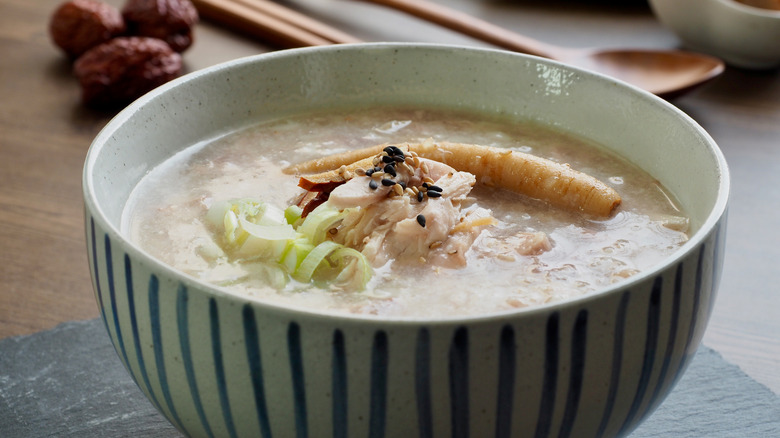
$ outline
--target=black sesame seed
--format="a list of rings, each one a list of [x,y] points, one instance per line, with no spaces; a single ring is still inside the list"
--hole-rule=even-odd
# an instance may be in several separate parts
[[[394,158],[388,155],[384,155],[386,156],[382,156],[382,162],[387,163],[385,164],[390,163],[395,161]]]
[[[427,196],[431,198],[437,198],[442,196],[441,192],[437,192],[432,190],[430,190],[427,192]]]
[[[422,214],[418,214],[416,218],[417,222],[421,225],[419,226],[425,227],[426,223],[426,219]]]
[[[378,184],[376,180],[372,179],[369,183],[369,187],[373,190],[375,190],[378,188]]]
[[[390,155],[398,155],[403,154],[402,150],[396,146],[392,145],[386,147],[382,149]]]
[[[422,185],[423,188],[427,189],[429,188],[429,184],[427,182],[423,182]]]
[[[398,175],[397,174],[395,167],[391,164],[387,164],[383,169],[385,173],[389,174],[394,177]]]
[[[392,186],[396,184],[396,182],[389,179],[382,179],[381,182],[383,186]]]
[[[424,198],[425,194],[425,193],[421,191],[417,193],[417,198],[418,202],[422,202]]]
[[[378,166],[377,166],[373,168],[374,172],[382,171],[382,168]]]
[[[371,176],[375,171],[375,169],[370,169],[365,172],[366,176]]]
[[[428,188],[429,191],[433,191],[441,193],[442,192],[442,188],[438,186],[434,185],[429,185]]]
[[[403,189],[405,190],[407,187],[406,182],[402,181],[398,182],[398,183],[402,188]]]
[[[401,163],[405,161],[405,157],[402,155],[397,155],[393,156],[393,158],[396,163]]]

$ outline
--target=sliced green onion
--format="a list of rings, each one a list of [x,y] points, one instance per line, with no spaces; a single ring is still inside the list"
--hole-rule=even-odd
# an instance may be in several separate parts
[[[262,263],[252,265],[265,282],[280,289],[286,284],[289,275],[301,282],[325,282],[353,290],[363,289],[372,275],[371,267],[364,255],[358,251],[329,240],[327,234],[329,230],[338,225],[351,210],[338,210],[325,203],[313,210],[305,219],[301,219],[302,209],[294,205],[282,210],[270,204],[252,198],[245,198],[222,202],[215,202],[206,214],[207,222],[224,231],[225,241],[229,246],[229,253],[243,262],[258,261]]]
[[[293,275],[296,280],[304,282],[317,281],[323,281],[352,290],[359,290],[363,289],[372,276],[372,268],[364,255],[355,249],[344,246],[331,241],[325,241],[316,246],[305,258]]]
[[[286,223],[283,211],[272,205],[256,199],[250,198],[243,198],[230,201],[232,205],[231,209],[236,213],[239,218],[243,218],[251,222],[262,225],[276,225]]]
[[[267,259],[272,258],[276,259],[281,256],[289,241],[296,238],[298,235],[290,224],[276,225],[259,225],[248,221],[244,219],[239,219],[240,229],[247,235],[236,254],[237,256],[247,259],[258,258]]]
[[[299,220],[301,220],[303,209],[296,205],[291,205],[284,210],[284,216],[287,223],[294,226],[298,225]]]
[[[278,261],[285,269],[288,273],[295,273],[299,268],[301,264],[306,257],[315,247],[307,238],[299,238],[288,243],[287,247]]]
[[[297,280],[303,282],[309,282],[311,281],[315,271],[330,253],[343,246],[332,241],[324,241],[313,248],[301,263],[297,270],[293,273],[293,277]]]
[[[289,240],[297,238],[298,234],[292,226],[288,224],[284,224],[262,225],[250,222],[244,219],[239,219],[239,223],[242,229],[254,237],[266,240]]]
[[[309,238],[315,244],[319,244],[326,240],[328,229],[342,218],[340,212],[336,209],[329,207],[326,202],[309,213],[297,230]]]
[[[224,225],[224,221],[225,215],[232,205],[227,201],[215,201],[211,206],[206,215],[206,221],[216,228],[222,228]]]
[[[363,290],[373,274],[371,266],[364,254],[352,248],[343,246],[332,253],[329,258],[335,263],[338,273],[334,280],[334,284],[353,290]]]
[[[238,231],[239,223],[238,219],[236,215],[232,210],[228,210],[225,214],[223,220],[223,224],[225,232],[225,237],[228,243],[235,244],[239,238],[237,231]]]

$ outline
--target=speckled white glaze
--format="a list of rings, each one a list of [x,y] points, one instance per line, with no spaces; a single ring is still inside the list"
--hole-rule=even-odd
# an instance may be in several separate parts
[[[674,32],[688,48],[717,56],[733,66],[754,69],[766,69],[780,66],[780,11],[751,7],[732,0],[650,0],[650,4],[659,21]]]
[[[508,52],[448,46],[380,43],[291,50],[241,59],[185,76],[148,94],[117,115],[93,141],[84,168],[85,222],[89,257],[96,299],[118,356],[152,403],[182,432],[193,437],[226,436],[258,437],[545,436],[608,437],[626,434],[653,411],[675,384],[698,346],[710,314],[721,269],[729,179],[726,164],[715,143],[694,121],[665,101],[614,80],[545,60]],[[392,320],[366,316],[335,316],[266,305],[214,288],[162,264],[128,241],[119,231],[121,212],[133,187],[148,170],[189,145],[270,117],[336,105],[377,103],[432,104],[511,114],[548,123],[606,145],[646,169],[674,192],[690,214],[695,232],[690,240],[662,265],[608,289],[563,303],[472,318]]]

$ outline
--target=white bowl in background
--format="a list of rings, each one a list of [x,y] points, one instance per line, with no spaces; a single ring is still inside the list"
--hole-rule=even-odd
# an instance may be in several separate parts
[[[780,66],[780,11],[750,6],[731,0],[649,0],[650,6],[661,23],[677,34],[687,48],[719,57],[729,64],[738,67],[753,69],[766,69]]]

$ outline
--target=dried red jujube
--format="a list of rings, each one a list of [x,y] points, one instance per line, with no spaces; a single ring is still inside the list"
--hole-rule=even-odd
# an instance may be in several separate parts
[[[49,25],[49,32],[53,42],[65,52],[70,58],[75,58],[94,47],[124,33],[126,28],[123,18],[118,9],[99,0],[71,0],[60,5],[51,18]]]
[[[118,37],[91,49],[78,58],[74,65],[74,73],[80,82],[82,89],[82,101],[91,106],[113,106],[125,104],[178,76],[182,68],[182,59],[180,54],[172,50],[166,42],[158,39],[146,37]]]
[[[193,27],[198,21],[198,15],[196,9],[190,0],[128,0],[122,9],[122,13],[130,34],[158,38],[166,41],[176,52],[182,52],[191,46],[193,42]]]

